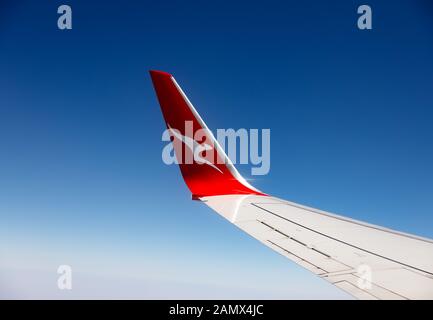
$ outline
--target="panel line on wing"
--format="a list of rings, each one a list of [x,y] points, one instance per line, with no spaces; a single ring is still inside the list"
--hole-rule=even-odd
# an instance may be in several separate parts
[[[413,235],[408,233],[401,232],[387,228],[373,225],[371,224],[358,221],[342,216],[306,206],[294,203],[293,202],[281,199],[276,199],[283,204],[307,211],[327,217],[357,225],[389,233],[391,234],[409,238],[415,240],[421,241],[433,244],[433,240],[418,236]],[[258,204],[268,205],[268,204],[272,205],[277,204],[274,202],[261,202],[255,204],[260,205]]]
[[[251,202],[250,204],[257,208],[262,210],[273,215],[291,223],[299,226],[305,229],[313,232],[317,234],[321,235],[330,239],[349,246],[362,251],[373,255],[390,261],[401,265],[404,266],[426,273],[430,275],[433,275],[433,273],[410,265],[393,259],[373,252],[354,245],[339,239],[333,237],[321,232],[291,220],[262,207],[255,203]]]
[[[320,267],[309,261],[294,253],[279,245],[270,240],[265,240],[268,242],[282,250],[288,254],[293,256],[297,258],[302,262],[305,262],[318,269],[324,271],[324,273],[318,273],[317,275],[321,276],[329,273],[328,271],[321,267]]]
[[[258,220],[256,220],[260,223],[268,227],[272,230],[286,237],[291,240],[296,242],[306,247],[308,247],[307,244],[304,243],[298,240],[293,237],[288,235],[281,231],[266,223],[262,221]]]

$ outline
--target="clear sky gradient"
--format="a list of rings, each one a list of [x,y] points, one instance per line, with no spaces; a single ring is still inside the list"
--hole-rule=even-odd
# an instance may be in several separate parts
[[[163,121],[147,71],[157,69],[172,72],[210,128],[271,128],[271,170],[267,176],[250,177],[250,166],[243,165],[238,168],[260,190],[282,198],[406,232],[433,238],[433,58],[433,7],[429,1],[223,1],[82,1],[1,1],[0,12],[0,298],[214,298],[347,299],[351,297],[265,247],[198,202],[193,202],[176,166],[167,166],[161,161]],[[357,30],[357,6],[367,2],[373,9],[373,31]],[[73,9],[73,30],[57,30],[57,6],[66,3]],[[57,290],[57,266],[67,264],[73,268],[73,290]]]

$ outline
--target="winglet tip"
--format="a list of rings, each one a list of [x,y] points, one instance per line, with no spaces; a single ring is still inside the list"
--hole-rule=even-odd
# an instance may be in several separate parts
[[[149,72],[151,76],[152,77],[159,76],[172,77],[172,75],[171,74],[164,71],[156,70],[149,70]]]

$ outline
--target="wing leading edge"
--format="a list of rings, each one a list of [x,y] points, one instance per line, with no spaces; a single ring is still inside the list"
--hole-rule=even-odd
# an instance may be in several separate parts
[[[190,148],[184,148],[183,154],[175,147],[176,158],[183,161],[187,152],[194,153],[194,144],[201,145],[194,138],[195,131],[202,129],[204,133],[200,142],[207,141],[213,150],[213,162],[196,161],[193,154],[191,163],[179,165],[183,177],[194,198],[200,200],[235,225],[270,248],[359,299],[433,299],[433,240],[423,238],[369,224],[279,199],[265,194],[256,189],[243,179],[222,149],[193,106],[171,75],[160,71],[150,71],[151,76],[167,127],[171,132],[174,140],[186,145],[191,141]],[[185,122],[192,122],[193,130],[185,129]]]

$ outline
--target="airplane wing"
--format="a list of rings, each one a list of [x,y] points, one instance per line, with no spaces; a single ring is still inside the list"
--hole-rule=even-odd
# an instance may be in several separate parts
[[[254,188],[240,175],[173,77],[167,73],[159,71],[150,71],[151,76],[164,118],[173,140],[174,149],[182,175],[195,200],[201,201],[238,227],[270,248],[359,299],[433,299],[433,240],[410,235],[315,209],[273,197]]]

